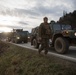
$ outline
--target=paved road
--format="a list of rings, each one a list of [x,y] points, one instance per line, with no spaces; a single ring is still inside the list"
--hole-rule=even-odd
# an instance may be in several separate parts
[[[72,61],[70,62],[75,62],[76,64],[76,47],[73,47],[73,46],[69,48],[69,52],[66,54],[62,54],[64,55],[56,53],[56,51],[54,50],[49,50],[49,53],[47,53],[57,57],[67,60]],[[28,49],[39,51],[32,46],[31,45],[30,43],[24,44],[25,43],[21,44],[16,44],[14,45],[20,46],[26,48],[30,48]]]

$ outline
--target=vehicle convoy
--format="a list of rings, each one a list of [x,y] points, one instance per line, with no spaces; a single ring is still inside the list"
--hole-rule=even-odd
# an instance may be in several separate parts
[[[13,32],[8,33],[8,38],[7,38],[9,42],[12,41],[14,43],[23,43],[21,42],[27,43],[28,41],[28,31],[23,31],[23,29],[13,29]]]
[[[72,29],[71,25],[60,24],[56,23],[50,23],[51,30],[52,34],[51,37],[52,35],[51,41],[52,41],[50,45],[50,46],[54,48],[58,53],[63,54],[67,52],[68,52],[69,48],[69,46],[75,46],[76,44],[76,30]],[[40,43],[38,33],[38,29],[39,27],[32,29],[31,41],[31,45],[34,45],[35,48],[39,48]]]

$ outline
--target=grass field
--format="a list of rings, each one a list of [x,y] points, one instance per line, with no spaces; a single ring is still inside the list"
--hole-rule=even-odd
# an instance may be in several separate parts
[[[34,51],[20,47],[14,45],[1,42],[0,43],[0,75],[76,75],[76,67],[75,63],[74,63],[60,59],[53,56],[49,55],[46,56],[42,54],[43,55],[39,55],[36,51]]]

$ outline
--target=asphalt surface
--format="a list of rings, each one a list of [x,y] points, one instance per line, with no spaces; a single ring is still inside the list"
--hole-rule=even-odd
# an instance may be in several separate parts
[[[64,59],[76,63],[76,47],[75,46],[74,47],[72,46],[69,48],[69,50],[67,54],[59,54],[54,49],[49,49],[49,51],[48,54],[61,58],[61,59]],[[28,49],[35,50],[35,51],[38,51],[38,49],[36,49],[33,46],[31,46],[30,42],[26,44],[25,43],[22,43],[22,44],[15,44],[15,45],[17,45],[17,46],[21,46],[21,47],[28,48]],[[13,43],[14,44],[14,43]]]

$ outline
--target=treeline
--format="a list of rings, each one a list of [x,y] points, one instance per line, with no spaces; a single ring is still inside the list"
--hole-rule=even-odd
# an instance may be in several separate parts
[[[76,30],[76,9],[75,11],[71,13],[71,11],[68,15],[67,12],[64,16],[60,17],[59,21],[58,22],[58,23],[65,24],[70,24],[74,30],[74,27]]]

